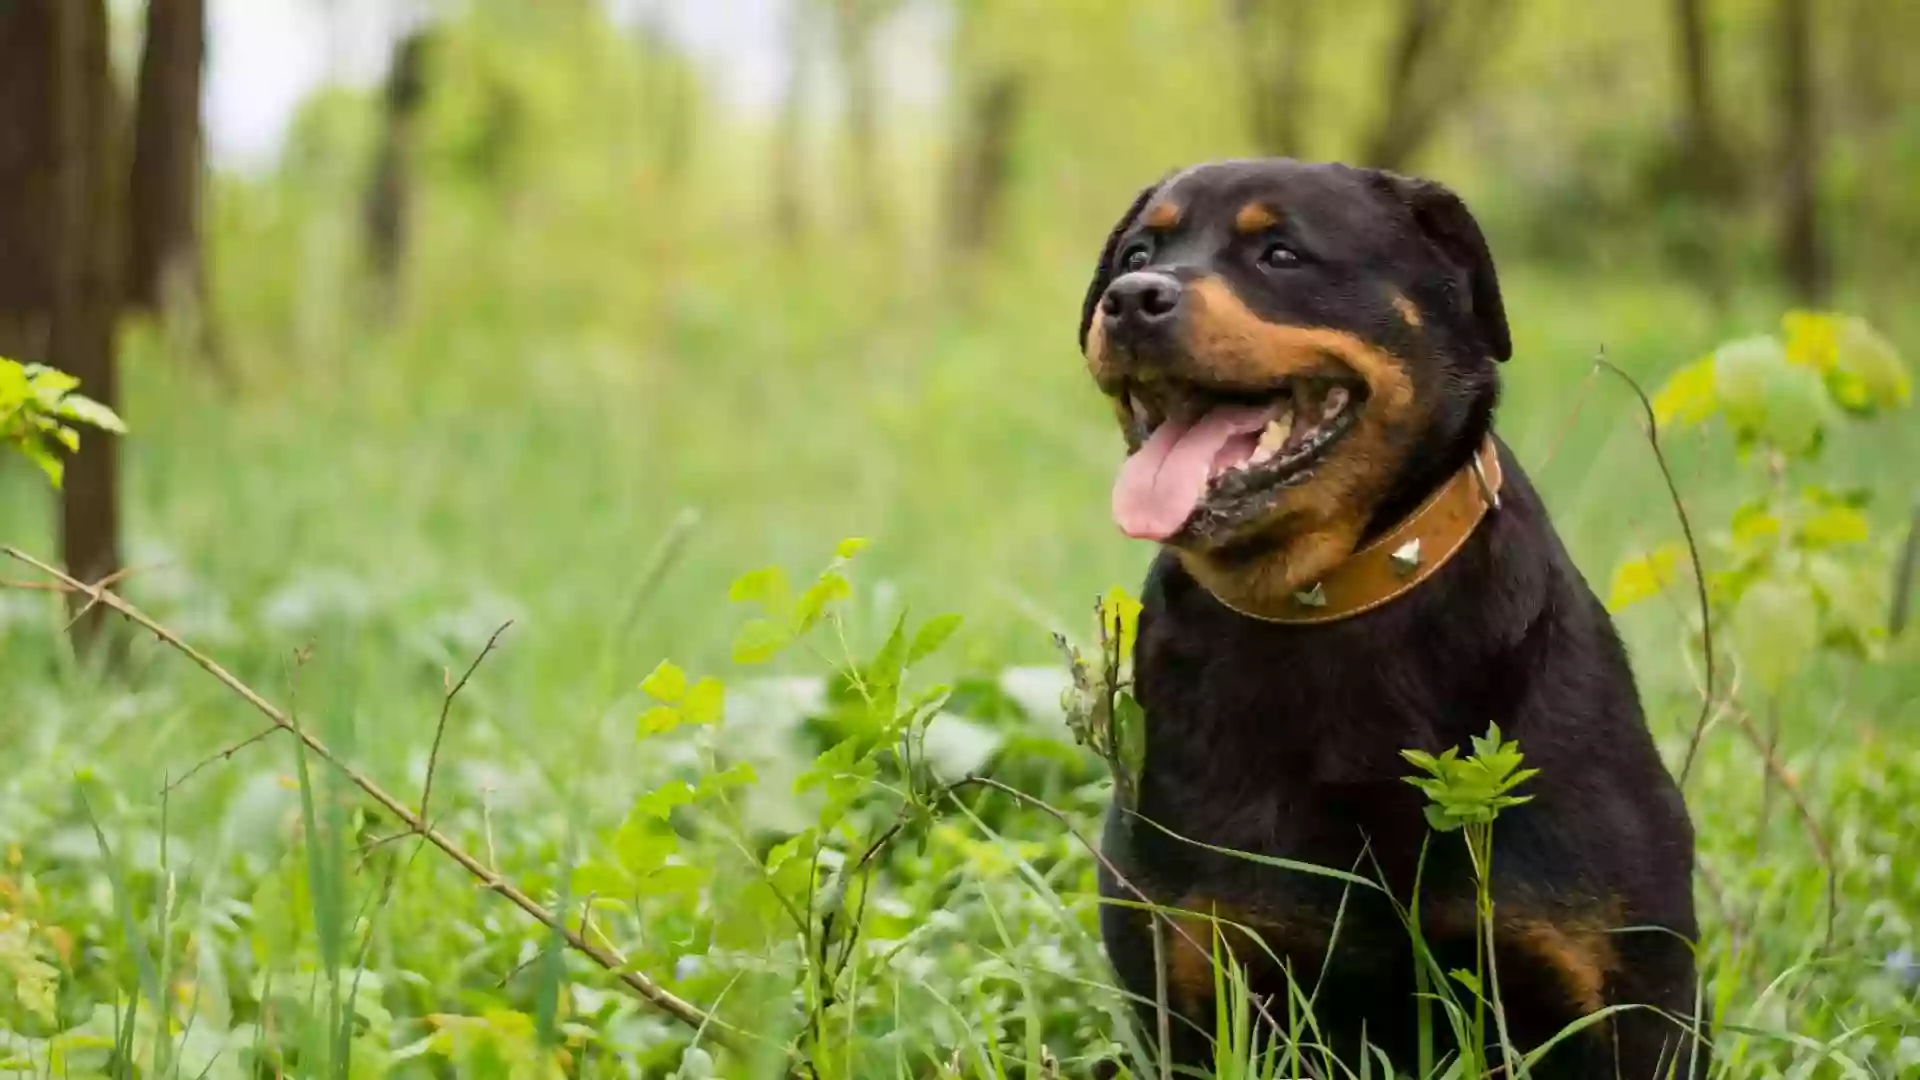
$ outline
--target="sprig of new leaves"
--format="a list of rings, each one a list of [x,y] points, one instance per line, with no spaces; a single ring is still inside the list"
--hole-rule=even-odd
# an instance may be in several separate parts
[[[1504,740],[1497,725],[1492,725],[1486,735],[1471,738],[1472,753],[1462,759],[1458,747],[1450,747],[1438,756],[1415,750],[1401,750],[1402,756],[1427,776],[1409,776],[1403,779],[1427,795],[1429,802],[1425,809],[1428,824],[1437,831],[1450,832],[1469,826],[1489,825],[1505,809],[1528,802],[1533,796],[1512,794],[1515,788],[1539,773],[1539,769],[1521,768],[1524,759],[1517,742]]]
[[[40,467],[56,490],[63,485],[64,462],[56,447],[75,453],[81,440],[76,425],[89,426],[115,434],[125,434],[125,423],[109,408],[76,392],[81,381],[63,372],[40,364],[22,364],[0,356],[0,445],[13,446]]]
[[[1146,764],[1146,716],[1132,692],[1132,656],[1142,604],[1117,586],[1096,602],[1097,655],[1090,659],[1058,632],[1053,636],[1068,665],[1071,681],[1062,693],[1062,706],[1069,729],[1079,743],[1101,756],[1107,763],[1114,780],[1116,798],[1129,809],[1137,806],[1138,789]]]

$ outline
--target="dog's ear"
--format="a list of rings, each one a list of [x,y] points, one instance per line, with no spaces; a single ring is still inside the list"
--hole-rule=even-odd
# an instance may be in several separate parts
[[[1120,240],[1134,220],[1164,183],[1164,179],[1145,188],[1138,193],[1126,211],[1113,226],[1100,252],[1095,271],[1084,298],[1079,327],[1079,344],[1081,351],[1085,351],[1088,332],[1101,299],[1112,279],[1112,264]]]
[[[1499,362],[1509,360],[1512,351],[1510,334],[1494,263],[1482,230],[1462,200],[1452,191],[1438,182],[1380,172],[1384,185],[1408,208],[1422,234],[1465,278],[1465,295],[1458,302],[1477,330],[1488,355]]]

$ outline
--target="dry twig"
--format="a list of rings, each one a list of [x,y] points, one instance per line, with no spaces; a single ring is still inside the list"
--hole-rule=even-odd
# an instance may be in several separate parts
[[[333,754],[325,745],[253,689],[140,610],[101,586],[90,586],[37,559],[9,546],[0,548],[0,552],[65,584],[70,590],[85,593],[95,602],[114,610],[189,659],[271,721],[279,729],[288,732],[388,812],[471,874],[483,887],[503,897],[538,922],[561,935],[571,947],[608,972],[638,996],[696,1030],[705,1030],[716,1043],[735,1050],[754,1037],[717,1019],[638,972],[629,970],[616,956],[589,941],[537,901],[433,827],[365,774]]]
[[[1701,711],[1690,737],[1679,776],[1679,784],[1684,790],[1712,713],[1716,673],[1711,620],[1704,571],[1698,545],[1682,498],[1659,439],[1657,420],[1649,397],[1636,379],[1601,355],[1595,362],[1596,367],[1612,372],[1630,387],[1642,407],[1646,420],[1645,434],[1656,460],[1681,526],[1694,572],[1702,631],[1704,662],[1704,686]]]

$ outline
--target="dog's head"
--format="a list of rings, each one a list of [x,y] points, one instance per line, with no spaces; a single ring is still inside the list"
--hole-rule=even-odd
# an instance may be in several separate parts
[[[1115,519],[1129,535],[1161,541],[1212,575],[1255,573],[1272,588],[1289,590],[1317,577],[1352,551],[1378,517],[1404,511],[1466,461],[1487,429],[1497,388],[1495,363],[1509,358],[1510,340],[1494,266],[1481,231],[1459,198],[1439,184],[1377,171],[1278,159],[1208,164],[1186,170],[1142,192],[1107,240],[1082,311],[1081,344],[1095,382],[1113,401],[1130,452],[1113,493]]]

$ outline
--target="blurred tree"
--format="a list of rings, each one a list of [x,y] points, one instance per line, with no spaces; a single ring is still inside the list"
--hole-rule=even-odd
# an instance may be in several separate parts
[[[58,175],[51,165],[56,139],[56,114],[49,106],[55,56],[52,50],[54,11],[52,3],[0,2],[0,193],[0,250],[8,254],[0,263],[0,354],[32,359],[45,356],[49,318],[53,301],[53,281],[47,270],[53,261],[56,223],[51,214]]]
[[[201,102],[205,49],[205,0],[149,0],[140,74],[130,189],[130,241],[126,299],[130,307],[150,311],[183,305],[197,311],[204,306],[205,282],[201,261],[200,214],[204,165]]]
[[[1737,179],[1728,142],[1722,125],[1715,92],[1716,53],[1707,11],[1710,0],[1672,0],[1677,82],[1682,94],[1680,135],[1681,143],[1679,182],[1686,191],[1711,196],[1729,194]]]
[[[656,1],[643,8],[638,21],[637,37],[642,55],[647,137],[650,141],[652,163],[663,181],[673,186],[685,175],[691,158],[698,97],[697,79],[668,31],[663,5]]]
[[[1401,14],[1383,72],[1384,90],[1379,120],[1364,142],[1361,155],[1365,165],[1403,171],[1435,135],[1446,114],[1469,97],[1509,28],[1511,0],[1401,0]]]
[[[894,0],[831,0],[835,43],[844,91],[844,113],[857,228],[873,232],[884,225],[886,214],[878,133],[879,90],[874,51],[875,30],[895,5]]]
[[[430,27],[419,27],[404,37],[396,49],[386,80],[380,146],[364,201],[366,246],[380,305],[390,315],[399,300],[414,198],[416,147],[419,123],[428,87],[428,54],[433,39]]]
[[[987,0],[957,0],[953,7],[956,22],[950,63],[959,128],[951,144],[946,193],[946,235],[949,246],[965,259],[987,252],[995,243],[1012,179],[1013,147],[1027,95],[1027,77],[1020,65],[992,40],[999,29]]]
[[[33,96],[52,105],[55,137],[49,163],[55,177],[52,222],[50,359],[81,381],[84,393],[112,409],[119,406],[115,365],[116,328],[122,281],[121,248],[124,205],[119,147],[114,136],[117,107],[109,47],[109,22],[104,0],[15,0],[16,6],[50,5],[55,14],[40,25],[51,30],[52,92]],[[62,491],[61,546],[67,572],[88,583],[104,579],[120,569],[118,440],[89,438],[68,462]],[[108,610],[77,595],[69,599],[80,614],[71,627],[77,647],[86,649],[100,642]]]
[[[1778,146],[1780,165],[1780,272],[1793,298],[1808,305],[1822,304],[1829,294],[1831,271],[1819,215],[1819,165],[1822,154],[1813,67],[1815,22],[1812,16],[1812,0],[1778,0],[1774,29],[1775,34],[1779,115]]]
[[[1310,62],[1317,37],[1319,0],[1234,0],[1231,10],[1237,34],[1242,46],[1254,143],[1264,154],[1298,157],[1304,152],[1302,135],[1308,104]]]
[[[785,37],[787,60],[786,76],[773,134],[771,192],[774,230],[788,247],[797,246],[805,231],[804,184],[802,157],[808,68],[811,58],[810,40],[812,4],[794,2],[789,8]]]

